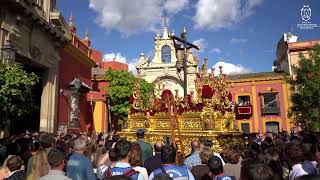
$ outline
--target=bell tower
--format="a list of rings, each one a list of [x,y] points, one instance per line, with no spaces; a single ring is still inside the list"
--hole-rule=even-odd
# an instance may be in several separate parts
[[[163,32],[162,37],[158,32],[154,40],[155,44],[155,55],[153,59],[153,62],[156,63],[174,63],[177,61],[175,49],[174,44],[174,40],[169,37],[169,33],[167,27],[165,26],[163,30]]]
[[[154,55],[152,59],[147,57],[142,53],[140,54],[139,61],[136,67],[140,77],[151,83],[156,84],[161,87],[161,92],[165,90],[170,90],[172,94],[174,94],[180,97],[184,97],[184,88],[183,90],[184,76],[183,71],[178,72],[176,67],[177,59],[177,53],[179,55],[179,51],[176,50],[176,45],[174,39],[172,38],[173,32],[171,35],[168,31],[168,27],[164,26],[162,34],[157,33],[154,39]],[[187,94],[193,94],[195,97],[195,82],[197,70],[198,62],[197,58],[193,56],[191,49],[188,49],[187,52],[187,90]]]

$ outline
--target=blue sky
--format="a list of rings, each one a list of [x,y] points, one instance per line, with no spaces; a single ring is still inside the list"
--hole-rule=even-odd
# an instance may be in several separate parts
[[[202,52],[194,52],[202,62],[204,57],[209,57],[209,66],[223,64],[226,72],[260,72],[271,71],[272,64],[275,58],[276,45],[283,34],[289,31],[298,37],[299,41],[315,39],[320,39],[320,28],[308,29],[299,29],[296,24],[302,23],[300,12],[303,5],[309,5],[312,11],[310,23],[320,25],[320,0],[315,0],[57,0],[58,9],[62,12],[68,23],[68,16],[72,13],[79,37],[84,37],[85,31],[88,29],[92,47],[102,51],[109,60],[117,53],[118,60],[129,64],[131,70],[134,66],[135,62],[141,52],[149,56],[153,54],[154,43],[153,39],[156,32],[162,32],[165,13],[167,18],[169,31],[174,30],[176,35],[180,34],[184,26],[188,29],[188,41],[195,42],[202,47]]]

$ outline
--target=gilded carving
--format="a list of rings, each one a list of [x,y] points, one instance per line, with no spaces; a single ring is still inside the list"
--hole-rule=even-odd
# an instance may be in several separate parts
[[[187,51],[188,67],[188,93],[191,95],[187,97],[180,96],[182,84],[180,89],[170,82],[170,78],[160,80],[160,76],[166,75],[179,78],[174,62],[176,61],[178,55],[178,61],[182,61],[182,55],[179,51],[176,56],[176,51],[173,46],[173,40],[168,37],[167,32],[163,32],[165,37],[161,37],[158,33],[155,39],[155,55],[152,61],[148,67],[143,67],[144,77],[148,82],[155,82],[153,95],[151,95],[147,106],[143,106],[141,102],[140,88],[140,82],[139,75],[135,82],[133,94],[132,110],[128,118],[128,129],[118,133],[126,137],[130,140],[135,140],[135,131],[138,127],[147,129],[145,140],[149,142],[154,143],[159,140],[163,140],[168,137],[178,143],[182,143],[185,154],[190,153],[190,142],[195,139],[202,137],[213,141],[215,151],[220,151],[223,146],[240,142],[239,137],[240,133],[234,126],[235,115],[232,106],[229,90],[229,85],[226,80],[226,76],[223,72],[220,66],[218,70],[218,76],[215,76],[215,69],[211,69],[211,73],[208,73],[208,58],[197,72],[197,63],[193,65],[191,61],[195,60],[191,51]],[[161,63],[160,48],[165,44],[170,46],[172,51],[170,63]]]

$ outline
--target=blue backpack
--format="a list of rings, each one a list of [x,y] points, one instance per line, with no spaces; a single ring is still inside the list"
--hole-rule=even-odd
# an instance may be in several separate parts
[[[134,170],[132,167],[124,168],[115,167],[110,169],[108,169],[104,174],[105,177],[109,177],[117,175],[120,175],[129,177],[133,180],[137,180],[139,173],[139,172]]]

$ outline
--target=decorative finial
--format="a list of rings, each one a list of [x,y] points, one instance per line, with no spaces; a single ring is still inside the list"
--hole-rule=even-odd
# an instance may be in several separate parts
[[[85,40],[89,40],[88,32],[88,28],[85,33]]]
[[[76,33],[76,28],[74,24],[73,23],[73,18],[72,11],[69,17],[69,28],[72,33]]]
[[[184,27],[183,32],[186,33],[187,32],[186,27]]]
[[[72,11],[69,17],[69,24],[71,21],[71,24],[73,20]]]
[[[219,66],[220,75],[221,74],[224,72],[222,70],[223,66]]]
[[[214,77],[215,68],[212,67],[211,70],[212,77]]]
[[[90,47],[91,43],[90,38],[89,40],[88,28],[85,33],[85,37],[83,41],[86,45]]]

